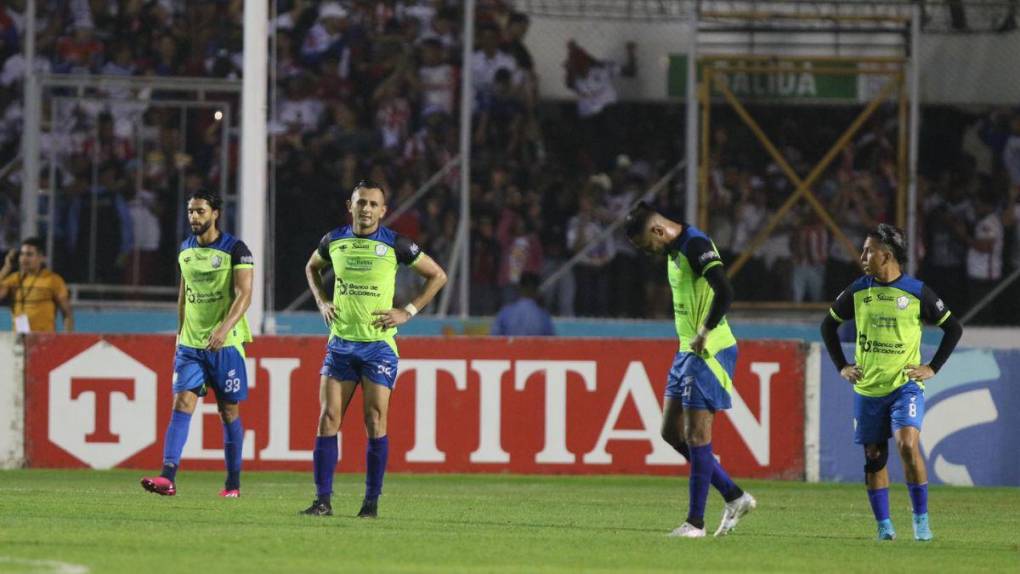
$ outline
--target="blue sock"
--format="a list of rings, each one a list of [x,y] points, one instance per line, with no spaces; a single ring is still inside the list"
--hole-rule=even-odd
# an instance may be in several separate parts
[[[366,484],[365,499],[377,499],[381,493],[388,456],[388,436],[384,436],[377,438],[369,438],[366,456],[367,467],[366,476]]]
[[[314,478],[317,489],[317,495],[319,499],[328,502],[332,491],[333,479],[338,457],[338,442],[337,435],[322,437],[317,437],[313,455]]]
[[[175,477],[179,466],[182,452],[188,436],[192,414],[174,410],[165,435],[163,469],[161,476],[175,482]]]
[[[886,520],[890,518],[888,494],[888,488],[880,488],[882,489],[867,490],[869,499],[876,521]]]
[[[745,493],[731,479],[718,461],[713,456],[714,466],[711,481],[712,486],[718,490],[727,503],[741,497]],[[685,441],[673,446],[686,460],[690,461],[691,457],[689,447]]]
[[[712,451],[711,443],[703,446],[690,448],[691,456],[691,467],[689,489],[689,509],[687,522],[699,528],[704,528],[704,513],[712,477],[716,464]]]
[[[913,508],[913,513],[917,515],[927,514],[927,483],[923,484],[917,484],[907,483],[907,485]]]
[[[714,464],[713,472],[711,478],[711,485],[718,490],[726,502],[730,502],[743,496],[744,492],[732,480],[715,457],[713,455],[712,460]]]
[[[224,423],[224,446],[225,462],[227,473],[227,477],[225,483],[226,490],[235,490],[239,489],[243,447],[244,433],[240,418],[239,417],[230,423]]]

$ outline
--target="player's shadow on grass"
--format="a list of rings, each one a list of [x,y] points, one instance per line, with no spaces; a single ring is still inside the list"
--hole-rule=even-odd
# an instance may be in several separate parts
[[[480,526],[528,528],[543,529],[558,529],[576,531],[581,530],[611,532],[638,532],[642,533],[663,531],[663,528],[644,528],[571,524],[540,523],[530,522],[519,522],[511,521],[450,519],[446,520],[390,517],[382,519],[389,523],[408,523],[413,522],[414,525],[429,524],[440,525]],[[356,517],[349,517],[359,521]]]

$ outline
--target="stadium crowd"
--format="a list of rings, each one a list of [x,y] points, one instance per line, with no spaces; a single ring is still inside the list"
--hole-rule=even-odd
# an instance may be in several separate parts
[[[278,0],[273,14],[276,104],[272,113],[272,178],[277,216],[273,224],[275,300],[282,307],[307,289],[300,268],[324,232],[342,222],[347,192],[364,176],[385,184],[393,210],[458,155],[461,30],[461,3],[448,0],[354,0],[343,2]],[[578,97],[570,102],[546,100],[525,41],[530,20],[503,0],[480,0],[473,59],[473,146],[471,246],[471,314],[491,315],[514,296],[525,273],[547,278],[682,158],[683,108],[672,104],[620,102],[615,88],[641,72],[639,46],[627,45],[625,62],[599,61],[578,42],[564,38],[564,78],[542,78],[542,82],[565,81]],[[237,181],[237,131],[210,110],[187,112],[109,88],[105,104],[81,101],[57,110],[58,123],[42,141],[42,187],[58,186],[52,265],[71,282],[173,285],[176,249],[185,232],[181,198],[201,187],[233,189]],[[953,309],[966,309],[1020,262],[1017,192],[1020,181],[1020,113],[1004,109],[977,114],[949,108],[924,108],[919,182],[921,234],[915,248],[924,262],[921,274]],[[239,78],[241,71],[243,2],[52,0],[38,3],[38,69],[52,73]],[[740,254],[794,188],[741,123],[721,107],[713,122],[708,229],[728,263]],[[735,281],[738,300],[830,301],[859,271],[855,260],[809,210],[793,209],[745,267]],[[620,235],[598,245],[544,294],[545,306],[558,316],[671,317],[668,291],[655,264],[644,262]],[[894,110],[880,111],[813,188],[854,245],[862,244],[865,230],[894,219],[897,126]],[[752,110],[800,175],[804,177],[857,111],[849,108],[757,107]],[[24,2],[12,0],[0,8],[0,167],[16,159],[21,142]],[[417,204],[389,225],[421,243],[444,267],[450,266],[458,221],[458,170],[454,168]],[[0,250],[17,244],[20,176],[16,169],[0,183]],[[659,210],[681,219],[684,189],[678,180],[655,199]],[[982,317],[985,321],[1020,320],[1014,309]],[[50,182],[49,156],[56,149],[55,181]],[[406,291],[414,277],[401,277]]]

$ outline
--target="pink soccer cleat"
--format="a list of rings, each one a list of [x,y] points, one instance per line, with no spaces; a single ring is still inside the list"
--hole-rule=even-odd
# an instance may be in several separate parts
[[[240,494],[239,489],[225,489],[220,491],[219,496],[223,498],[239,498]]]
[[[174,482],[162,476],[156,477],[145,477],[141,479],[141,485],[146,491],[164,496],[173,496],[176,494],[176,490]]]

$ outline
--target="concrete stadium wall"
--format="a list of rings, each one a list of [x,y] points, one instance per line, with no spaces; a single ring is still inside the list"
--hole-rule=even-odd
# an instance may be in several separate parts
[[[21,467],[23,463],[23,415],[24,411],[23,398],[23,369],[20,345],[16,344],[16,336],[10,332],[0,332],[0,469]]]
[[[638,78],[617,80],[617,85],[623,98],[634,100],[659,101],[666,100],[670,57],[687,53],[688,28],[683,22],[661,22],[583,21],[534,17],[525,42],[533,55],[543,97],[553,99],[575,99],[574,94],[565,86],[563,62],[566,58],[566,42],[572,38],[597,58],[625,62],[625,42],[637,42],[640,70]],[[931,34],[923,35],[921,45],[921,102],[925,104],[989,104],[1014,106],[1020,99],[1020,85],[1015,76],[1015,63],[1020,56],[1020,33],[986,35],[963,35]],[[825,45],[824,34],[790,38],[794,44],[785,54],[817,55],[818,49],[809,43]],[[734,34],[728,46],[717,45],[705,50],[713,53],[743,53],[749,51],[745,37]],[[889,45],[889,35],[873,35],[873,46]],[[866,48],[860,48],[858,55],[870,53]]]

